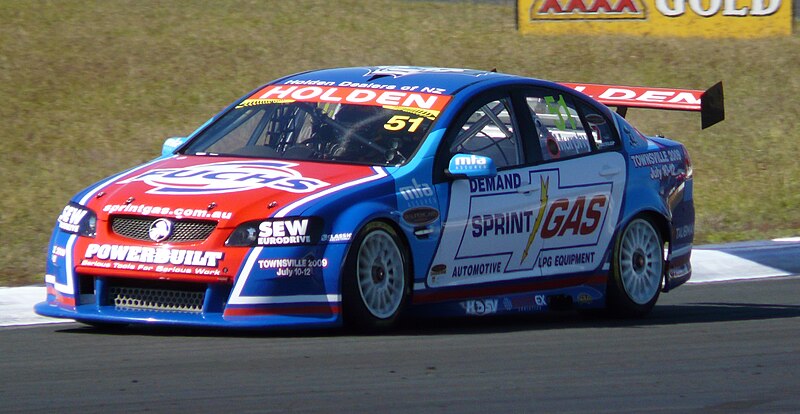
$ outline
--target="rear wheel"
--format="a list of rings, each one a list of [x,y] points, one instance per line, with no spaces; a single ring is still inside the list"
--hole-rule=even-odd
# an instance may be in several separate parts
[[[610,310],[621,316],[632,317],[639,317],[648,313],[654,306],[659,296],[662,284],[664,269],[664,245],[658,232],[650,221],[644,218],[636,218],[627,225],[616,241],[612,267],[612,276],[609,280],[608,287],[608,303]]]
[[[345,322],[352,327],[369,330],[387,328],[396,322],[406,304],[410,289],[408,271],[407,250],[392,227],[382,222],[374,222],[367,225],[355,240],[348,257],[343,278]]]

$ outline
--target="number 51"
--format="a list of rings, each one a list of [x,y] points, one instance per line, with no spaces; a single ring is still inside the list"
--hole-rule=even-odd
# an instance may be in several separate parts
[[[408,128],[408,132],[415,132],[420,125],[423,121],[423,117],[412,118],[409,116],[399,115],[395,115],[388,121],[384,125],[384,129],[392,131],[399,131]]]

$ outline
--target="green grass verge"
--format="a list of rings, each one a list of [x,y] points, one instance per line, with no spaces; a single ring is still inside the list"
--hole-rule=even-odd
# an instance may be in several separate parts
[[[727,121],[701,132],[698,114],[631,110],[630,117],[644,132],[664,134],[687,143],[695,164],[698,243],[800,234],[800,169],[798,142],[800,126],[800,36],[757,40],[721,40],[586,36],[543,37],[516,33],[513,6],[492,4],[375,0],[368,1],[63,1],[53,2],[0,1],[0,186],[0,286],[41,282],[49,236],[57,214],[74,193],[105,176],[155,157],[165,137],[187,134],[224,106],[258,84],[288,73],[315,68],[356,65],[397,64],[482,68],[556,80],[703,89],[722,79],[725,83]]]

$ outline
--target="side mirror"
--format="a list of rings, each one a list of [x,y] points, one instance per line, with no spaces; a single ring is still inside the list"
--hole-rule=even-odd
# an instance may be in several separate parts
[[[166,139],[162,147],[161,157],[172,155],[176,149],[183,145],[188,139],[188,137],[171,137]]]
[[[449,176],[453,178],[478,178],[495,176],[497,172],[496,168],[492,159],[484,156],[472,154],[455,154],[450,160],[446,173]]]

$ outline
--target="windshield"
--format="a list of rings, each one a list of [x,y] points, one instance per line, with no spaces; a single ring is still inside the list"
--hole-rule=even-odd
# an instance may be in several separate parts
[[[450,96],[420,94],[392,91],[377,91],[348,88],[290,87],[275,85],[261,90],[232,109],[205,130],[185,149],[184,154],[241,156],[296,160],[326,160],[376,165],[396,165],[405,162],[415,151]]]

